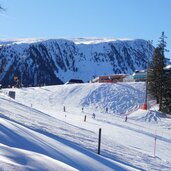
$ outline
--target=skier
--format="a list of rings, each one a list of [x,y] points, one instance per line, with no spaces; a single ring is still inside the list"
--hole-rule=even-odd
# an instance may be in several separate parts
[[[92,117],[95,119],[95,114],[94,112]]]
[[[84,112],[84,108],[82,106],[82,112]]]
[[[65,107],[64,105],[63,110],[65,113]]]
[[[128,119],[126,114],[125,121],[126,122],[127,122],[127,118]]]

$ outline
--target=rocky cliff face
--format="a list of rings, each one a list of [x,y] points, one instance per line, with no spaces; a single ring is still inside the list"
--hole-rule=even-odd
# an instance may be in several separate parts
[[[71,40],[59,39],[52,39],[48,40],[35,40],[31,42],[22,40],[20,41],[0,42],[0,79],[1,83],[5,86],[14,84],[14,79],[15,75],[25,86],[32,85],[36,85],[45,84],[49,85],[56,84],[61,84],[67,81],[72,78],[82,79],[86,82],[96,76],[100,75],[104,75],[118,73],[125,73],[129,74],[133,73],[137,69],[142,69],[146,68],[147,59],[152,53],[154,47],[149,46],[148,42],[144,40],[109,40],[111,41],[102,40],[98,41],[91,39],[91,43],[87,40],[83,42],[84,39]]]

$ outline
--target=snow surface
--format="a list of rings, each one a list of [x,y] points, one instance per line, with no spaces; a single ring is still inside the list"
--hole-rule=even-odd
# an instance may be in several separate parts
[[[66,38],[62,38],[63,39],[67,39],[72,41],[76,44],[94,44],[106,42],[119,41],[131,40],[133,39],[123,38],[101,38],[92,37],[88,38],[69,38],[71,39]],[[0,45],[3,44],[15,44],[30,43],[35,43],[48,40],[49,39],[41,38],[23,38],[19,39],[20,38],[16,39],[0,39]],[[61,38],[60,39],[58,37],[59,41]]]
[[[168,65],[164,68],[168,69],[171,69],[171,65]]]
[[[74,43],[79,44],[94,44],[106,42],[119,41],[131,40],[133,39],[123,38],[99,38],[94,37],[90,38],[74,38],[70,40],[74,41]]]
[[[135,170],[144,170],[171,171],[171,120],[157,111],[157,107],[153,105],[153,110],[145,111],[140,108],[144,101],[144,83],[130,83],[108,84],[90,84],[85,84],[63,85],[58,86],[36,87],[17,89],[3,89],[0,96],[0,170],[78,170],[103,171],[114,170],[118,171]],[[98,133],[99,128],[102,128],[102,132],[101,155],[97,155]],[[9,90],[17,92],[15,101],[7,96]],[[154,157],[154,152],[155,136],[156,138],[156,151]],[[128,115],[128,122],[124,121],[125,115]],[[92,116],[93,111],[96,115],[95,120]],[[84,115],[88,116],[85,123],[84,120]],[[107,114],[105,111],[106,106],[109,109]],[[66,112],[62,111],[65,105]]]

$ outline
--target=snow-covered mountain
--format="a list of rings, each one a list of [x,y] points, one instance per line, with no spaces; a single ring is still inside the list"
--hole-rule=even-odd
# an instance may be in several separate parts
[[[0,79],[1,83],[5,86],[13,84],[13,79],[15,75],[21,80],[24,85],[30,85],[46,84],[51,85],[56,84],[60,84],[67,81],[72,78],[82,79],[86,82],[98,75],[104,75],[118,73],[133,73],[137,69],[142,69],[146,68],[147,59],[152,53],[153,47],[149,45],[147,41],[138,39],[136,40],[102,39],[93,38],[91,39],[72,39],[68,40],[64,39],[51,39],[47,40],[39,39],[32,39],[12,40],[0,41]]]

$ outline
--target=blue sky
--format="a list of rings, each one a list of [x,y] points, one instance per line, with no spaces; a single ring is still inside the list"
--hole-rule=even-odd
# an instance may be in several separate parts
[[[67,38],[90,37],[131,38],[139,38],[147,40],[153,40],[153,44],[155,47],[157,43],[162,31],[164,31],[168,38],[167,40],[167,49],[171,51],[171,0],[0,0],[0,4],[8,10],[0,14],[0,38],[36,38]],[[171,59],[171,52],[164,54]]]

